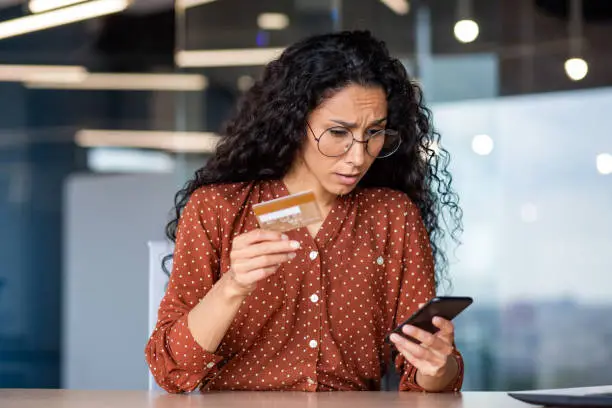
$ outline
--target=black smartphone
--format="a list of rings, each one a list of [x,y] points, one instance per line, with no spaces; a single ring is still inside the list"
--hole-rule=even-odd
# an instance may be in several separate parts
[[[445,297],[434,297],[405,321],[386,336],[386,341],[391,344],[390,335],[396,333],[407,339],[416,343],[421,343],[416,339],[402,332],[402,327],[407,324],[420,328],[433,334],[440,330],[432,324],[432,320],[436,315],[447,320],[452,320],[470,305],[474,300],[470,297],[455,297],[447,296]]]

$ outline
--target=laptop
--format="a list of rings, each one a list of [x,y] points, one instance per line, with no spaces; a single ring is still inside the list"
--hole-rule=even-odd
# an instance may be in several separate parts
[[[543,406],[552,407],[605,407],[612,408],[612,386],[596,387],[561,390],[533,391],[519,392],[509,392],[508,395],[513,398],[526,403]]]

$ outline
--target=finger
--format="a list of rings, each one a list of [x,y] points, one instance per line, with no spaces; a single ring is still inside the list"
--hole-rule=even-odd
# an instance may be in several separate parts
[[[452,322],[446,319],[445,319],[438,316],[434,317],[432,321],[433,325],[439,328],[440,329],[440,333],[452,337],[454,334],[454,326]]]
[[[270,276],[274,274],[278,270],[278,266],[271,266],[271,267],[256,269],[240,275],[236,274],[234,278],[238,283],[244,286],[249,286]]]
[[[402,332],[407,335],[408,335],[424,345],[425,346],[430,346],[435,340],[435,336],[431,333],[418,327],[411,325],[407,324],[402,327]]]
[[[409,341],[407,342],[399,342],[397,346],[399,352],[412,364],[418,369],[426,369],[429,371],[433,368],[441,367],[445,365],[448,357],[434,353],[431,350],[425,349]]]
[[[393,334],[390,338],[395,345],[398,350],[404,354],[404,352],[407,352],[415,358],[421,360],[432,360],[436,358],[431,351],[419,345],[396,334]]]
[[[295,257],[295,253],[287,253],[285,254],[278,254],[264,255],[249,259],[243,260],[239,260],[232,264],[232,268],[234,268],[235,272],[239,274],[249,272],[257,269],[264,268],[272,266],[276,266],[289,260]]]
[[[396,345],[398,352],[402,354],[410,364],[414,366],[415,368],[419,369],[422,363],[422,360],[418,358],[402,345]]]
[[[279,241],[269,241],[252,244],[240,249],[234,249],[232,256],[236,259],[245,259],[252,258],[263,255],[289,253],[294,252],[300,248],[300,241],[295,241],[281,240]]]
[[[432,334],[426,331],[411,325],[406,325],[402,327],[402,332],[412,337],[421,342],[420,346],[442,355],[447,355],[451,353],[453,348],[448,339],[442,337],[437,335]]]
[[[235,238],[232,245],[232,249],[241,249],[246,247],[255,243],[267,241],[275,241],[288,240],[288,236],[277,231],[273,231],[261,229],[257,229],[240,235]]]
[[[410,350],[403,348],[400,346],[398,350],[404,357],[407,361],[410,364],[420,372],[426,375],[431,375],[435,376],[444,365],[444,361],[440,360],[430,361],[419,358],[413,354]]]

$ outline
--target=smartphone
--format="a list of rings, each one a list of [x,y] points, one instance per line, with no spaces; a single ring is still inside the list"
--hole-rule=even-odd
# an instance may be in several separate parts
[[[402,332],[402,327],[407,324],[420,328],[433,334],[440,330],[432,324],[432,319],[437,316],[441,317],[447,320],[452,320],[470,305],[474,300],[470,297],[448,297],[434,297],[405,321],[386,336],[386,341],[392,344],[390,337],[391,333],[396,333],[407,339],[416,343],[421,343],[416,339]]]

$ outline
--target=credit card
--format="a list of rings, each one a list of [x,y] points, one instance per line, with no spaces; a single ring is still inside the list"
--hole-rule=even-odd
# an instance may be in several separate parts
[[[316,202],[314,193],[311,191],[306,191],[260,203],[253,206],[253,210],[261,228],[276,231],[284,232],[302,227],[322,221],[322,216],[319,208]]]

